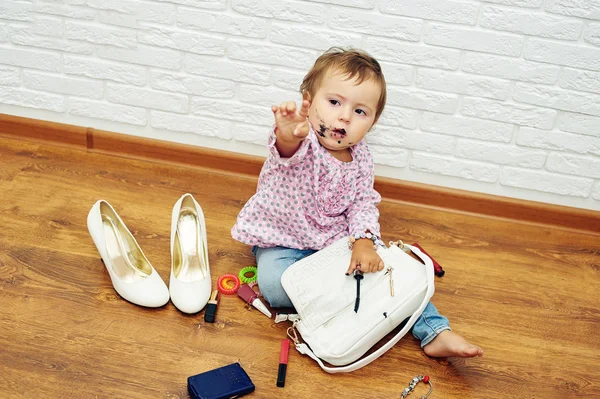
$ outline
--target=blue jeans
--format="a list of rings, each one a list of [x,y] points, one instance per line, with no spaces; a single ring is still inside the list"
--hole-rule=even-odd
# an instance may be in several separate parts
[[[260,290],[263,296],[269,303],[273,307],[293,307],[292,303],[281,285],[281,277],[284,271],[290,266],[297,261],[316,252],[317,251],[311,249],[301,250],[283,247],[261,248],[254,246],[252,251],[256,258],[258,270],[257,277]],[[447,318],[439,314],[433,303],[429,302],[422,314],[417,320],[412,329],[413,336],[421,342],[421,348],[429,343],[441,332],[445,330],[450,330],[449,322]]]

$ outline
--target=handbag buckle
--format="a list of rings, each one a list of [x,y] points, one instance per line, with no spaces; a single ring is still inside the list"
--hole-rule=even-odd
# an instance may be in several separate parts
[[[395,245],[402,249],[403,247],[404,249],[404,244],[402,240],[399,240],[395,241],[389,241],[388,245],[391,246]]]
[[[402,240],[398,240],[396,241],[389,241],[389,243],[388,243],[390,247],[392,246],[396,246],[402,250],[403,252],[408,253],[410,252],[410,248],[405,244],[404,244]]]
[[[296,319],[293,323],[291,327],[288,327],[287,332],[288,337],[293,341],[296,346],[300,345],[300,342],[297,334],[296,327],[297,324],[299,319]]]

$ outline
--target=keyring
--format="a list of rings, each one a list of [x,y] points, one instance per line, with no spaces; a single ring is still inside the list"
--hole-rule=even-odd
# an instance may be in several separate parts
[[[430,380],[430,376],[424,375],[426,376],[421,375],[414,377],[411,381],[408,387],[404,389],[401,395],[401,399],[404,399],[412,393],[419,382],[423,382],[429,385],[429,390],[426,395],[422,396],[421,399],[427,399],[428,397],[431,393],[433,389],[432,384]]]
[[[257,280],[257,267],[255,266],[247,266],[240,270],[238,276],[242,283],[244,283],[248,284]],[[247,273],[251,273],[253,274],[249,277],[246,276]]]
[[[227,295],[231,295],[236,293],[240,286],[240,280],[237,275],[229,274],[225,274],[218,279],[218,290],[223,294]]]

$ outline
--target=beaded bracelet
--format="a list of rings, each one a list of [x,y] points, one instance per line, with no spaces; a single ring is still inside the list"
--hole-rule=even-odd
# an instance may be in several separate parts
[[[352,251],[354,243],[359,239],[369,239],[373,241],[374,245],[374,249],[377,250],[378,246],[385,246],[384,242],[376,235],[371,233],[372,232],[365,232],[361,233],[355,233],[354,235],[350,235],[349,238],[348,248]]]

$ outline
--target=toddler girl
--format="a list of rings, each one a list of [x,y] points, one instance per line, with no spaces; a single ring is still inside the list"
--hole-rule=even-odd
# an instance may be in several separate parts
[[[381,245],[378,205],[382,197],[374,190],[374,165],[372,157],[363,138],[380,117],[386,102],[386,84],[379,63],[365,52],[332,48],[319,57],[301,84],[302,104],[298,111],[295,102],[285,102],[272,108],[276,123],[268,138],[269,155],[261,171],[256,194],[243,207],[232,230],[232,238],[252,246],[258,268],[258,283],[265,299],[274,307],[292,307],[291,302],[280,284],[281,275],[293,263],[325,247],[343,237],[351,235],[358,237],[353,246],[351,261],[346,274],[350,275],[356,268],[364,273],[381,271],[384,266],[373,245]],[[481,356],[484,351],[450,330],[448,319],[441,315],[430,302],[412,329],[413,335],[419,340],[426,354],[435,357],[457,356],[464,357]]]

